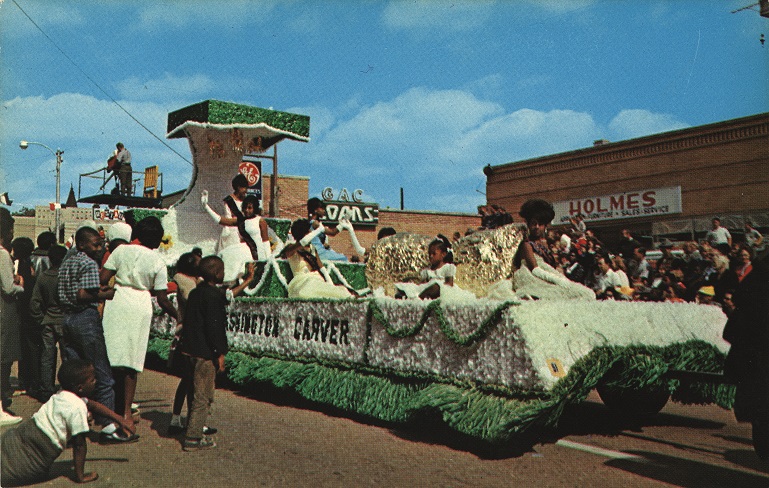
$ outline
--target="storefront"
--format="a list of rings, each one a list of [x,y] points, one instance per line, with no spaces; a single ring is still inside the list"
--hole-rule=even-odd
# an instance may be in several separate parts
[[[623,227],[648,241],[656,241],[663,237],[678,241],[702,238],[711,227],[711,218],[718,216],[737,241],[741,241],[745,220],[751,220],[763,234],[769,232],[769,113],[618,142],[596,141],[592,147],[543,157],[487,167],[487,202],[515,210],[529,198],[542,198],[554,203],[557,215],[554,225],[567,225],[570,216],[581,214],[600,239],[610,245],[617,241]]]

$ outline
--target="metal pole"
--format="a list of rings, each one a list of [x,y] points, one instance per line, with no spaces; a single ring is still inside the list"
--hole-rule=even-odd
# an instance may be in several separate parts
[[[273,172],[271,190],[271,196],[270,213],[271,217],[275,218],[279,217],[278,174],[278,166],[277,143],[273,145],[274,152],[272,160],[273,160]]]
[[[21,140],[19,146],[22,150],[26,150],[29,145],[37,145],[45,148],[56,157],[56,201],[54,206],[55,220],[55,233],[57,242],[60,242],[59,236],[61,221],[61,216],[60,207],[61,203],[60,192],[60,172],[62,161],[62,155],[64,151],[58,149],[55,151],[48,146],[42,143],[23,140]]]
[[[57,162],[56,171],[56,190],[55,213],[55,225],[56,243],[60,242],[61,209],[60,186],[61,171],[62,157],[63,151],[57,148],[56,155]]]

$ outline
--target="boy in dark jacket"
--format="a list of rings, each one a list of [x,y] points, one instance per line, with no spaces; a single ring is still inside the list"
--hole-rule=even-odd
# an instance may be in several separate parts
[[[184,316],[184,325],[182,329],[179,350],[184,356],[186,367],[185,375],[192,380],[188,396],[189,414],[186,438],[183,445],[183,451],[192,451],[216,447],[213,438],[204,435],[204,427],[214,398],[216,373],[224,370],[224,357],[228,349],[226,333],[226,311],[227,301],[224,291],[216,286],[223,282],[224,274],[224,263],[219,257],[209,256],[202,259],[199,265],[199,271],[203,280],[190,292]]]

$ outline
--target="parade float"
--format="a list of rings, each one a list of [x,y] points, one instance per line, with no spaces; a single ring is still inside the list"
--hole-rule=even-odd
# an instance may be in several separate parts
[[[498,446],[543,428],[554,427],[566,407],[584,400],[595,387],[609,406],[620,411],[650,414],[660,410],[669,399],[686,403],[715,403],[729,409],[734,399],[733,388],[725,384],[683,383],[668,374],[676,370],[721,372],[728,345],[720,336],[726,319],[719,308],[694,304],[605,301],[568,298],[538,299],[532,295],[501,300],[486,298],[486,290],[505,277],[515,287],[512,257],[523,236],[521,228],[511,225],[462,238],[454,247],[457,285],[479,297],[458,302],[438,300],[397,300],[391,297],[394,282],[411,280],[426,264],[428,237],[400,233],[379,241],[369,250],[367,264],[326,263],[335,282],[357,290],[378,290],[370,298],[300,300],[286,298],[286,287],[292,276],[286,261],[272,257],[257,264],[258,273],[246,296],[235,299],[229,305],[227,375],[236,385],[268,384],[297,393],[308,400],[386,422],[404,423],[431,415],[458,433]],[[176,255],[196,246],[212,254],[220,229],[203,211],[198,198],[201,189],[228,189],[231,176],[249,151],[263,150],[283,138],[308,141],[309,117],[210,100],[169,114],[169,137],[188,137],[194,162],[193,179],[182,200],[162,215],[164,227],[172,235]],[[159,312],[153,323],[149,353],[166,358],[175,323]],[[283,238],[288,230],[287,220],[267,219]],[[541,286],[560,286],[557,279],[543,282]]]

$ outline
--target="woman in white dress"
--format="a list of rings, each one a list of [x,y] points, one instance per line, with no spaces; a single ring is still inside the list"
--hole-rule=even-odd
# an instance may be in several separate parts
[[[288,260],[293,276],[288,285],[288,297],[305,299],[320,298],[351,298],[356,296],[344,286],[334,284],[327,270],[324,266],[311,242],[318,234],[324,231],[322,224],[317,228],[311,231],[311,222],[306,219],[299,219],[292,224],[291,233],[296,242],[288,245],[283,249],[283,254]]]
[[[487,294],[488,298],[506,300],[522,298],[541,299],[572,299],[595,300],[595,294],[591,289],[570,280],[556,270],[556,262],[544,240],[548,226],[555,216],[551,203],[538,199],[527,200],[522,206],[519,214],[527,223],[527,238],[521,242],[513,260],[513,279],[499,281],[491,286]]]
[[[269,229],[266,221],[260,217],[259,200],[253,195],[246,196],[241,203],[242,217],[233,217],[221,216],[211,209],[208,203],[208,193],[205,189],[201,193],[201,202],[204,208],[214,221],[223,226],[236,227],[241,241],[219,250],[219,255],[225,263],[225,270],[224,283],[236,282],[245,272],[246,263],[258,260],[266,260],[271,254],[271,249],[269,235]]]
[[[115,276],[115,294],[113,299],[106,302],[104,310],[103,325],[107,352],[115,381],[116,399],[116,412],[132,425],[131,407],[134,397],[138,373],[143,370],[153,312],[152,296],[156,297],[159,306],[174,319],[178,319],[177,311],[167,297],[167,271],[165,263],[156,251],[165,232],[158,218],[150,216],[136,223],[134,235],[138,240],[118,247],[109,257],[100,273],[100,282],[105,285]]]

